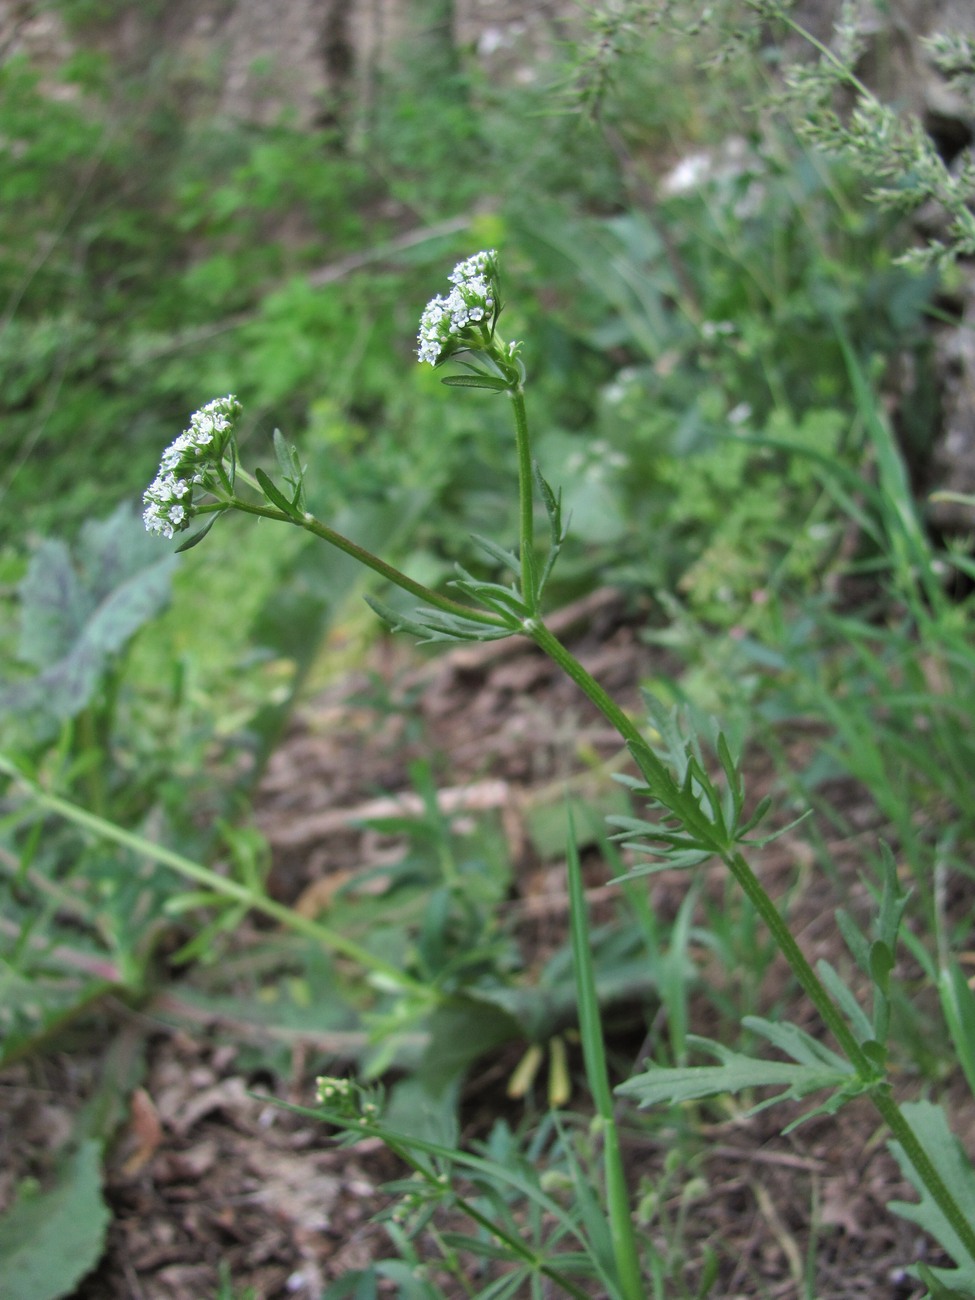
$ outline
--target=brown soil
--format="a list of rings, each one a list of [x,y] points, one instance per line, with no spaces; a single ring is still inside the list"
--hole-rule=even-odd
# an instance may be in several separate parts
[[[106,1069],[145,1053],[145,1065],[108,1158],[106,1194],[114,1216],[103,1261],[76,1291],[77,1300],[313,1299],[342,1273],[392,1253],[384,1229],[372,1217],[390,1203],[381,1186],[400,1171],[376,1140],[337,1149],[319,1123],[277,1107],[270,1097],[311,1106],[316,1074],[352,1050],[354,1031],[294,1032],[194,1011],[177,980],[147,1006],[103,1008],[93,1038],[90,1023],[0,1078],[0,1205],[26,1172],[41,1178]],[[390,841],[358,823],[413,808],[409,763],[427,757],[436,772],[441,805],[457,818],[499,817],[517,871],[505,918],[517,935],[529,970],[565,941],[567,907],[561,866],[540,854],[533,812],[561,802],[567,779],[596,802],[612,788],[605,769],[620,757],[612,732],[569,683],[526,643],[496,643],[425,660],[399,640],[376,645],[363,672],[346,675],[303,707],[263,778],[255,815],[273,850],[272,890],[277,897],[311,914],[327,909],[336,890],[361,871],[390,860]],[[661,1205],[650,1232],[659,1250],[684,1249],[689,1286],[710,1249],[719,1257],[714,1297],[907,1300],[920,1294],[904,1271],[927,1247],[912,1228],[884,1208],[892,1197],[909,1198],[871,1109],[857,1103],[781,1137],[782,1109],[747,1117],[731,1105],[698,1119],[692,1169],[661,1183],[674,1130],[633,1123],[626,1146],[633,1183],[660,1189]],[[664,669],[638,635],[639,618],[614,593],[600,592],[563,614],[560,628],[578,655],[627,709],[640,710],[639,682]],[[773,897],[785,898],[807,955],[844,961],[833,919],[837,887],[823,877],[799,832],[791,832],[761,854],[760,869]],[[513,1044],[479,1063],[467,1082],[462,1116],[469,1136],[485,1135],[499,1113],[515,1126],[542,1100],[510,1101],[504,1089],[525,1045]],[[864,900],[856,866],[881,829],[868,802],[852,786],[835,792],[856,831],[833,844],[849,908]],[[624,1018],[611,1046],[621,1075],[638,1066],[650,1035],[666,1031],[649,1004]],[[586,854],[591,903],[597,915],[612,916],[617,895],[597,854]],[[688,884],[682,875],[648,877],[653,906],[660,917],[674,916]],[[722,1032],[714,999],[700,992],[691,1007],[696,1032]],[[787,985],[773,960],[762,985],[761,1006],[781,1010]],[[775,785],[768,763],[759,754],[749,763],[754,798]],[[735,999],[728,973],[696,949],[703,971]],[[712,871],[704,888],[721,904],[726,884]],[[683,1235],[662,1226],[683,1221]]]

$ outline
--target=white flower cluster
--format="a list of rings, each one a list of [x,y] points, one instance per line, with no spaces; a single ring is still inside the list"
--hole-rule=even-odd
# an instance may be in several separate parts
[[[168,539],[189,526],[193,492],[194,488],[203,484],[206,469],[219,460],[234,422],[240,415],[241,405],[233,395],[212,401],[191,416],[190,425],[163,453],[158,474],[144,494],[144,523],[147,531],[160,533]]]
[[[495,314],[495,285],[497,274],[497,250],[480,251],[458,264],[449,278],[454,287],[446,297],[438,295],[428,303],[421,318],[418,336],[418,358],[435,366],[442,355],[474,340],[463,338],[463,331],[491,319]]]

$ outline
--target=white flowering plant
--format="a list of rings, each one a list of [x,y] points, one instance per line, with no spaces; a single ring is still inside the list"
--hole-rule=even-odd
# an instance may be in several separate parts
[[[456,264],[447,293],[432,298],[422,314],[417,342],[419,362],[437,367],[451,361],[464,373],[445,376],[445,385],[486,390],[507,397],[512,406],[520,498],[518,543],[513,549],[478,537],[487,556],[512,575],[508,583],[484,581],[461,569],[452,584],[459,600],[423,586],[309,514],[304,508],[301,464],[296,450],[274,435],[284,484],[276,484],[260,469],[254,478],[239,469],[235,433],[240,406],[232,396],[205,406],[164,456],[159,476],[146,495],[146,526],[167,536],[187,528],[194,514],[235,509],[297,525],[353,556],[422,604],[405,616],[372,598],[370,603],[390,625],[428,640],[455,641],[525,635],[558,664],[616,728],[639,773],[628,780],[636,797],[648,801],[649,817],[615,819],[621,838],[646,854],[649,864],[633,869],[633,877],[665,867],[691,870],[710,858],[723,862],[758,912],[839,1049],[828,1048],[797,1026],[750,1019],[749,1027],[788,1058],[785,1062],[745,1056],[719,1044],[696,1040],[719,1064],[674,1070],[657,1068],[631,1079],[617,1091],[643,1105],[679,1102],[766,1085],[781,1088],[774,1100],[828,1093],[809,1114],[831,1113],[851,1097],[868,1096],[891,1131],[893,1148],[924,1197],[911,1216],[939,1236],[958,1266],[931,1276],[930,1285],[966,1286],[975,1295],[975,1227],[965,1205],[975,1182],[970,1166],[957,1174],[957,1148],[948,1132],[930,1124],[928,1114],[897,1105],[890,1089],[886,1043],[890,1022],[889,978],[906,898],[889,856],[877,930],[871,939],[845,921],[851,950],[874,986],[874,1012],[868,1017],[834,971],[816,973],[744,855],[769,840],[755,833],[769,809],[768,799],[749,811],[739,765],[723,735],[712,742],[721,779],[715,779],[695,737],[685,735],[666,712],[652,704],[655,745],[547,627],[542,612],[543,592],[565,536],[559,494],[547,482],[533,459],[525,399],[526,373],[518,342],[505,342],[498,329],[501,306],[498,252],[486,249]],[[576,856],[568,861],[573,949],[585,1065],[602,1131],[606,1208],[613,1247],[613,1267],[601,1269],[610,1294],[629,1300],[645,1295],[641,1250],[632,1218],[605,1056],[586,917]],[[384,1126],[378,1103],[362,1114],[327,1089],[320,1094],[323,1114],[342,1129],[380,1135],[406,1159],[411,1143]],[[549,546],[540,557],[533,529],[539,503],[549,520]],[[542,1269],[570,1293],[582,1294],[569,1275]],[[259,489],[261,502],[237,496],[238,481]]]
[[[474,1219],[481,1236],[465,1238],[465,1250],[508,1262],[512,1279],[582,1297],[594,1277],[613,1300],[643,1300],[653,1269],[653,1244],[637,1232],[617,1115],[620,1097],[644,1106],[681,1103],[763,1087],[776,1092],[763,1106],[821,1095],[799,1119],[832,1113],[855,1096],[870,1100],[891,1133],[891,1149],[922,1198],[918,1205],[893,1207],[938,1238],[955,1267],[918,1270],[934,1296],[975,1294],[975,1173],[937,1108],[924,1103],[900,1105],[894,1097],[888,1060],[895,957],[907,896],[891,854],[886,854],[877,918],[869,933],[839,912],[836,919],[854,961],[873,988],[873,1006],[868,1012],[832,966],[813,968],[748,859],[774,836],[758,833],[771,801],[749,806],[738,757],[721,733],[711,737],[710,752],[668,712],[650,700],[651,727],[645,732],[553,633],[544,618],[544,592],[565,537],[559,493],[548,484],[532,454],[520,344],[501,338],[499,256],[490,249],[457,264],[447,294],[432,299],[422,315],[417,353],[422,364],[456,363],[464,373],[445,376],[448,386],[483,389],[511,401],[519,492],[519,533],[514,547],[477,538],[490,560],[510,575],[508,581],[485,581],[460,568],[449,596],[423,585],[311,514],[306,507],[299,451],[274,433],[280,478],[242,469],[237,434],[242,407],[232,395],[206,404],[167,451],[145,498],[145,528],[170,539],[190,529],[195,518],[213,516],[183,547],[197,543],[221,513],[233,510],[301,528],[357,560],[420,603],[406,615],[370,597],[371,606],[392,626],[431,641],[487,640],[516,635],[528,638],[563,670],[616,730],[636,770],[624,780],[648,809],[642,817],[613,818],[620,839],[646,860],[626,872],[629,880],[663,869],[694,871],[706,860],[721,862],[751,903],[833,1042],[829,1045],[793,1023],[748,1018],[746,1028],[780,1054],[773,1060],[696,1037],[688,1041],[715,1064],[647,1069],[613,1091],[609,1076],[580,863],[570,833],[566,864],[572,956],[584,1063],[596,1118],[602,1173],[599,1198],[578,1163],[572,1166],[579,1211],[571,1214],[547,1191],[536,1170],[511,1171],[480,1157],[402,1132],[384,1112],[382,1096],[352,1082],[320,1081],[317,1115],[353,1138],[379,1138],[407,1163],[424,1185],[403,1195],[425,1225],[434,1203]],[[139,848],[214,892],[313,936],[381,981],[429,1006],[431,990],[342,934],[140,839]],[[975,1079],[975,1000],[962,979],[943,992],[949,1028]],[[35,798],[48,809],[133,848],[138,838],[31,786]],[[525,1242],[516,1218],[490,1219],[509,1192],[523,1197],[531,1222],[554,1225],[548,1239]],[[471,1199],[456,1190],[450,1174],[458,1177],[507,1190]],[[540,549],[533,532],[537,507],[548,517],[548,546]]]
[[[188,528],[195,514],[222,509],[219,504],[207,505],[200,502],[201,496],[234,491],[235,426],[243,408],[232,394],[210,402],[191,416],[189,427],[163,452],[158,473],[144,494],[144,522],[148,531],[158,533],[169,539]]]
[[[422,315],[418,335],[418,359],[436,366],[464,352],[490,355],[501,305],[498,294],[498,267],[496,250],[484,250],[457,264],[449,278],[452,287],[447,295],[438,295],[431,299]]]

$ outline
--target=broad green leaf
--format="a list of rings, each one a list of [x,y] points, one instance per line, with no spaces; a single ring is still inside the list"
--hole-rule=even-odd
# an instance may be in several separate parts
[[[56,1184],[46,1192],[33,1192],[22,1186],[13,1206],[0,1221],[0,1271],[4,1300],[55,1300],[73,1293],[79,1281],[96,1265],[103,1251],[106,1232],[111,1216],[102,1196],[101,1143],[93,1139],[85,1140],[61,1167]]]
[[[40,543],[32,557],[19,590],[21,601],[20,658],[40,669],[50,667],[72,651],[82,630],[101,605],[128,581],[160,563],[159,540],[148,535],[140,519],[125,505],[106,519],[86,522],[74,547],[71,551],[63,541],[50,539]]]
[[[86,525],[73,554],[62,542],[44,541],[33,556],[21,588],[21,657],[41,670],[37,676],[0,690],[0,708],[20,712],[39,711],[60,721],[74,717],[87,706],[115,656],[121,652],[133,635],[165,606],[169,596],[172,571],[176,561],[172,552],[160,557],[158,542],[149,537],[130,509],[122,508],[107,519]]]
[[[48,539],[40,543],[30,560],[27,572],[19,588],[21,604],[21,631],[19,647],[20,659],[38,668],[46,668],[69,652],[78,633],[91,609],[91,601],[84,591],[71,559],[67,545],[60,540]]]

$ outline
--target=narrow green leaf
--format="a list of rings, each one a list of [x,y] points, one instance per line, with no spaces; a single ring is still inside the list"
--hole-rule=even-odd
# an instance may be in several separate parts
[[[517,574],[520,566],[516,555],[512,552],[503,548],[480,534],[472,533],[471,538],[482,549],[500,564]]]
[[[848,912],[843,909],[836,909],[835,918],[842,937],[859,968],[866,974],[870,974],[870,946],[869,942]]]
[[[896,950],[897,941],[903,914],[909,900],[911,891],[904,888],[899,877],[895,860],[889,845],[882,841],[881,846],[881,860],[884,879],[878,930],[880,939],[887,945],[892,953]]]
[[[733,755],[724,733],[719,731],[716,742],[716,752],[720,763],[735,797],[736,806],[740,807],[744,794],[741,771],[736,757]]]
[[[530,1272],[526,1267],[519,1268],[497,1279],[483,1290],[477,1292],[478,1300],[508,1300],[518,1294]]]
[[[478,375],[465,375],[444,377],[441,381],[445,386],[484,389],[497,392],[506,391],[511,385],[504,379]]]
[[[263,469],[257,468],[255,472],[255,476],[267,500],[290,518],[295,519],[299,518],[299,512],[296,507],[276,486]]]
[[[498,640],[511,635],[511,629],[491,627],[473,620],[466,620],[460,615],[454,616],[441,611],[426,609],[417,610],[412,617],[395,610],[368,594],[364,599],[371,609],[394,631],[405,631],[415,636],[422,642],[465,642]]]
[[[862,1043],[874,1035],[876,1029],[852,992],[832,965],[823,959],[816,964],[816,969],[829,994],[838,1005],[850,1024],[858,1040]]]
[[[745,1016],[742,1022],[744,1026],[759,1034],[798,1063],[816,1068],[826,1067],[840,1076],[853,1076],[853,1068],[847,1061],[804,1030],[789,1021],[778,1022],[755,1016]]]
[[[208,523],[175,549],[175,554],[180,554],[192,549],[201,543],[213,527],[219,517],[219,513],[214,513]]]
[[[478,1238],[457,1232],[444,1232],[439,1235],[445,1244],[460,1250],[468,1251],[476,1257],[500,1260],[508,1260],[512,1258],[511,1251],[502,1244],[493,1243],[486,1238]]]
[[[533,462],[532,467],[535,480],[549,520],[554,545],[564,540],[561,525],[561,506],[562,498],[561,489],[556,493],[544,477],[537,462]]]
[[[886,997],[888,991],[890,974],[894,966],[894,956],[886,943],[878,939],[871,945],[869,955],[869,972],[872,979]]]
[[[656,1068],[637,1076],[616,1088],[617,1093],[634,1098],[642,1108],[663,1103],[673,1105],[725,1094],[769,1087],[784,1089],[773,1100],[798,1099],[812,1092],[844,1085],[850,1080],[849,1068],[840,1069],[823,1064],[805,1065],[759,1059],[735,1052],[721,1044],[691,1035],[688,1042],[719,1058],[721,1064],[715,1066]]]
[[[301,481],[303,473],[300,461],[296,447],[286,442],[280,430],[276,428],[273,432],[273,442],[276,458],[282,474],[286,480],[293,483],[297,486]]]

